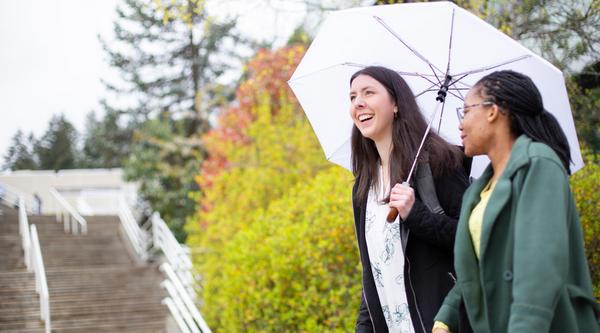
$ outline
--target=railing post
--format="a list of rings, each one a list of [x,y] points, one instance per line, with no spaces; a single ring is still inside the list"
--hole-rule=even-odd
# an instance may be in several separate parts
[[[34,268],[36,284],[36,291],[38,292],[40,299],[40,316],[43,321],[45,321],[45,333],[51,333],[51,323],[49,303],[49,296],[43,259],[41,252],[36,225],[30,225],[30,231],[32,247],[32,256],[34,264]]]

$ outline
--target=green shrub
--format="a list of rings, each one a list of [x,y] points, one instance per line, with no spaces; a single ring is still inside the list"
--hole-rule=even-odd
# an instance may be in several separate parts
[[[587,151],[584,151],[584,159],[586,162],[586,166],[571,176],[571,185],[580,217],[581,224],[583,229],[586,252],[594,286],[594,293],[596,298],[600,300],[600,155],[593,155]]]
[[[247,228],[238,232],[222,249],[219,267],[202,266],[205,280],[203,295],[206,306],[203,311],[210,326],[221,332],[348,332],[353,330],[361,296],[360,267],[355,240],[351,203],[351,174],[338,167],[332,167],[321,172],[314,178],[297,185],[281,198],[271,202],[267,209],[251,213],[247,218]]]

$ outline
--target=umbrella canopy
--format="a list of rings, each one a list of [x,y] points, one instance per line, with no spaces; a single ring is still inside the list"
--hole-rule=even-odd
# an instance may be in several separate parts
[[[353,123],[350,117],[349,83],[351,75],[362,68],[373,65],[384,66],[397,71],[409,84],[427,121],[432,121],[433,129],[449,142],[460,145],[458,125],[455,108],[463,105],[463,100],[466,93],[480,78],[494,71],[510,69],[530,76],[541,92],[545,108],[556,117],[568,139],[573,161],[571,171],[577,171],[583,164],[562,72],[545,60],[476,16],[450,2],[433,2],[375,6],[338,11],[329,15],[291,78],[288,82],[305,112],[319,140],[328,160],[351,170],[351,153],[350,140]],[[478,177],[489,161],[484,155],[474,158],[471,176]],[[436,112],[438,92],[446,81],[448,92],[440,112]]]

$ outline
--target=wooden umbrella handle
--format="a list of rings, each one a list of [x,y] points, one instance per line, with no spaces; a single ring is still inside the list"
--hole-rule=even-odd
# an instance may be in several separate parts
[[[387,222],[389,223],[393,223],[397,217],[399,213],[397,209],[395,208],[391,208],[387,216]]]
[[[398,216],[399,215],[399,211],[395,208],[392,207],[388,213],[387,217],[386,219],[388,223],[393,223]],[[410,187],[410,185],[408,181],[405,181],[400,184],[404,186]],[[411,169],[408,180],[409,178],[410,180],[410,174],[411,176],[413,170]]]

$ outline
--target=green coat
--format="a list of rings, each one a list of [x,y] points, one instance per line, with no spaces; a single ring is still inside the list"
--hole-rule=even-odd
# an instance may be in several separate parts
[[[446,323],[454,333],[457,329],[460,302],[463,298],[469,320],[474,332],[521,332],[525,333],[556,332],[564,333],[581,332],[589,333],[600,332],[600,327],[597,318],[598,306],[593,297],[592,285],[585,254],[581,227],[565,169],[556,154],[546,145],[534,142],[525,135],[516,140],[504,172],[498,180],[485,210],[481,238],[481,259],[477,261],[468,227],[469,214],[480,199],[480,193],[493,174],[491,164],[479,179],[468,188],[464,195],[454,249],[457,282],[446,298],[435,319]]]

